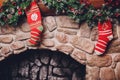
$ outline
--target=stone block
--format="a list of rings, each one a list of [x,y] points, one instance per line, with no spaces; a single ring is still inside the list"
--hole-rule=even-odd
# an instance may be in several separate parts
[[[68,29],[64,28],[58,28],[57,30],[58,32],[62,32],[69,35],[77,35],[77,31],[75,30]]]
[[[36,80],[38,76],[39,68],[39,67],[34,65],[31,69],[30,72],[30,79],[32,80]]]
[[[120,62],[120,54],[119,54],[115,56],[113,60],[115,61],[113,62]]]
[[[6,57],[0,56],[0,61],[4,60],[5,58]]]
[[[13,37],[10,35],[8,36],[1,36],[0,38],[0,42],[7,44],[9,44],[13,41]]]
[[[110,47],[115,47],[120,45],[120,39],[115,39],[117,40],[113,40],[110,45]]]
[[[13,53],[11,52],[9,47],[7,46],[5,46],[1,48],[1,55],[5,57],[7,57],[11,54]]]
[[[54,56],[53,54],[51,58],[50,65],[51,65],[56,67],[60,65],[61,56],[56,54],[54,54]]]
[[[115,77],[115,73],[113,69],[106,67],[108,68],[105,67],[103,68],[101,68],[100,71],[100,80],[116,80]]]
[[[57,28],[57,27],[54,17],[50,16],[46,17],[45,17],[43,21],[43,25],[46,26],[47,29],[51,32]]]
[[[53,71],[53,66],[49,66],[48,69],[49,67],[48,71],[49,69],[48,74],[48,75],[52,75]]]
[[[72,46],[68,45],[59,45],[61,46],[56,46],[56,49],[60,51],[66,53],[64,54],[68,54],[67,55],[72,53],[74,49]]]
[[[84,80],[99,80],[100,77],[99,76],[100,68],[96,67],[92,67],[86,66],[86,71],[87,75],[86,73],[86,79]]]
[[[15,53],[13,54],[19,54],[27,50],[27,47],[26,47],[24,48],[23,48],[16,50],[12,51]]]
[[[101,56],[91,55],[87,55],[87,64],[90,66],[105,67],[107,67],[111,65],[112,63],[112,57],[108,55]]]
[[[44,39],[42,42],[42,44],[46,47],[53,47],[55,44],[53,40],[49,39]]]
[[[108,53],[119,53],[120,51],[120,46],[116,46],[114,47],[110,47],[107,52]]]
[[[21,25],[21,30],[24,32],[29,32],[30,31],[30,27],[28,23],[26,22]]]
[[[50,39],[54,37],[54,35],[51,31],[51,33],[49,32],[45,32],[42,37],[42,38],[46,39]]]
[[[11,45],[11,47],[13,50],[17,50],[25,48],[25,46],[24,42],[20,41],[15,41],[17,42],[13,42]]]
[[[67,16],[59,16],[57,17],[56,18],[56,22],[58,26],[58,27],[65,28],[75,29],[79,29],[79,24],[75,23],[75,21],[71,19]]]
[[[73,46],[81,50],[83,50],[89,53],[92,53],[94,49],[94,43],[91,41],[85,38],[80,37],[76,36],[75,36],[73,37],[72,37],[71,41],[70,41]]]
[[[118,26],[113,26],[113,38],[116,39],[118,38],[117,27]]]
[[[50,61],[50,57],[49,54],[44,53],[40,55],[40,60],[42,63],[47,65],[47,63],[48,65]]]
[[[115,72],[116,80],[120,80],[120,62],[118,63],[117,64],[117,65],[115,69]]]
[[[81,77],[77,77],[78,75],[78,74],[74,72],[72,76],[72,80],[82,80]]]
[[[47,78],[48,71],[47,66],[42,66],[44,67],[41,67],[39,75],[39,80],[46,80]]]
[[[69,78],[65,77],[61,77],[59,78],[58,76],[57,80],[69,80]]]
[[[66,68],[53,68],[53,74],[57,75],[58,76],[71,76],[72,73],[70,69]]]
[[[39,59],[35,59],[35,62],[34,63],[38,66],[40,66],[38,67],[42,66],[42,64]]]
[[[84,37],[89,38],[90,36],[91,30],[87,23],[83,23],[80,27],[80,31],[79,35],[82,37]]]
[[[71,57],[77,61],[82,64],[86,64],[86,53],[80,50],[75,49],[71,55]]]
[[[120,25],[116,25],[117,30],[117,34],[120,39]]]
[[[28,77],[29,75],[29,65],[27,61],[24,61],[24,63],[20,64],[20,69],[19,67],[18,74],[20,74],[21,76]]]
[[[14,32],[15,30],[15,28],[10,26],[6,26],[8,25],[5,26],[0,28],[1,30],[0,29],[0,34],[5,35],[6,34],[10,34]]]
[[[92,41],[97,41],[98,39],[98,27],[94,27],[91,32],[91,33],[90,37]]]
[[[67,43],[68,41],[68,36],[66,34],[62,33],[57,33],[56,35],[56,39],[61,43]]]
[[[29,34],[31,33],[19,33],[18,35],[17,33],[15,39],[18,40],[22,40],[20,41],[24,40],[29,39],[31,35]]]

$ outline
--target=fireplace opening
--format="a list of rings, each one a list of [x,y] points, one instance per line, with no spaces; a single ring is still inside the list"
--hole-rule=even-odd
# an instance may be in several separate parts
[[[44,50],[29,50],[17,55],[13,55],[4,60],[0,62],[0,80],[85,80],[86,69],[85,65],[83,65],[79,63],[73,59],[69,56],[64,54],[64,53],[56,51]]]

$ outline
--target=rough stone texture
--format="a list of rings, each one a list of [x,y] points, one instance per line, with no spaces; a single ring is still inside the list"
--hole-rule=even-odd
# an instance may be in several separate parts
[[[9,35],[8,36],[4,36],[0,37],[0,42],[2,43],[9,44],[13,41],[13,37]]]
[[[114,46],[116,47],[111,47],[108,51],[107,53],[119,53],[120,51],[120,46]]]
[[[120,36],[120,26],[119,25],[115,26],[117,27],[117,34],[119,38]]]
[[[42,64],[39,59],[36,59],[35,62],[36,65],[40,67]]]
[[[68,45],[62,45],[55,47],[58,48],[56,49],[63,52],[67,54],[69,54],[73,51],[73,47]]]
[[[105,68],[101,68],[100,73],[100,80],[115,80],[115,74],[114,70],[110,68],[107,68],[103,67]]]
[[[87,72],[90,76],[87,77],[87,80],[95,80],[93,79],[100,80],[96,78],[92,72],[93,69],[93,71],[96,70],[100,75],[99,68],[100,70],[103,68],[112,68],[115,73],[116,79],[118,80],[120,79],[118,73],[120,72],[118,66],[119,68],[120,56],[120,26],[118,25],[114,25],[113,28],[113,34],[114,38],[109,44],[107,47],[106,52],[107,55],[99,56],[94,56],[93,51],[94,53],[94,46],[98,38],[98,31],[97,27],[95,27],[92,29],[89,28],[86,23],[80,25],[76,23],[68,17],[66,16],[46,16],[44,17],[43,18],[43,25],[44,29],[41,39],[42,37],[41,43],[40,41],[41,46],[29,46],[27,42],[31,35],[30,34],[30,28],[27,22],[23,22],[25,23],[19,25],[19,27],[15,27],[8,26],[0,27],[0,61],[7,59],[5,58],[10,58],[7,56],[14,54],[19,54],[27,50],[32,49],[48,49],[56,51],[57,50],[67,54],[67,56],[71,56],[72,58],[80,63],[85,65],[88,66],[86,70]],[[35,63],[34,61],[29,64],[31,66],[30,69],[32,69],[32,66],[39,66],[40,69],[38,70],[41,70],[41,67],[45,66],[46,67],[47,66],[47,71],[51,71],[46,73],[48,74],[46,75],[50,74],[48,78],[46,79],[53,80],[72,80],[70,79],[77,80],[81,80],[81,77],[75,77],[80,73],[75,73],[68,77],[70,77],[71,78],[65,77],[59,77],[51,75],[54,72],[52,70],[54,67],[61,68],[61,66],[65,68],[69,66],[70,67],[78,68],[78,66],[70,64],[71,61],[70,61],[65,58],[67,60],[65,61],[61,59],[65,59],[60,56],[52,56],[52,58],[49,58],[49,54],[48,56],[46,55],[47,56],[41,59],[39,58],[35,59]],[[37,77],[31,73],[31,79],[26,78],[24,77],[19,80],[22,80],[33,80]],[[19,77],[12,79],[14,80],[18,80],[20,79],[18,78]],[[100,74],[103,75],[104,71]],[[108,69],[106,73],[110,71]],[[48,65],[49,63],[50,65],[49,67]],[[98,69],[95,67],[99,67]],[[40,74],[40,72],[37,72],[38,73]],[[118,70],[118,72],[115,71]],[[35,75],[36,73],[36,72],[34,73]],[[20,73],[19,73],[20,75],[22,74]],[[87,54],[90,53],[92,54]],[[37,78],[38,79],[41,77]]]
[[[86,80],[99,80],[99,75],[100,69],[97,67],[92,67],[92,68],[88,66],[85,67],[87,67],[86,72],[87,70],[86,74],[87,72],[86,76]],[[105,75],[105,74],[104,73],[104,75]],[[102,80],[102,79],[101,78],[101,80]]]
[[[64,32],[66,34],[72,35],[76,35],[78,33],[74,30],[63,28],[58,28],[57,31],[60,32]]]
[[[48,67],[44,66],[40,69],[40,74],[39,72],[40,76],[39,79],[41,80],[41,79],[45,80],[47,77],[47,68]]]
[[[22,41],[18,41],[13,43],[12,42],[11,47],[14,51],[15,50],[21,49],[25,47],[24,43]]]
[[[100,56],[90,55],[88,56],[87,57],[87,64],[90,66],[105,67],[107,67],[111,65],[112,63],[112,57],[108,55]]]
[[[42,38],[49,39],[53,38],[54,36],[54,34],[52,33],[47,32],[45,33],[44,33]]]
[[[16,34],[16,40],[26,40],[30,38],[30,33],[19,33],[21,34]]]
[[[75,77],[78,75],[75,73],[73,73],[72,78],[72,80],[81,80],[81,78],[79,77]]]
[[[94,44],[90,41],[87,39],[76,36],[75,35],[72,39],[71,44],[72,42],[72,45],[79,49],[83,50],[89,53],[92,53],[94,48]]]
[[[66,16],[58,16],[60,17],[56,17],[56,22],[59,27],[66,28],[79,29],[79,25],[73,21],[73,20]]]
[[[117,65],[115,70],[116,80],[119,80],[120,78],[120,72],[119,74],[120,70],[120,61]]]
[[[7,47],[5,46],[1,48],[1,54],[0,55],[4,56],[5,57],[9,56],[12,52],[11,52],[9,47]]]
[[[30,71],[30,76],[31,80],[36,80],[37,79],[37,75],[39,70],[39,67],[37,66],[33,66]]]
[[[68,69],[64,68],[53,68],[53,74],[60,76],[65,76],[66,75],[67,76],[71,76],[72,72]]]
[[[117,26],[113,26],[113,38],[116,39],[118,38],[117,30]]]
[[[115,62],[120,62],[120,54],[119,54],[115,56],[114,59]]]
[[[1,28],[0,27],[1,31],[0,29],[0,34],[4,34],[2,35],[6,34],[10,34],[14,32],[15,30],[16,29],[10,26],[5,26]]]
[[[72,59],[73,58],[79,62],[83,64],[86,64],[86,53],[80,50],[74,50],[72,54],[71,55]]]
[[[40,60],[42,63],[47,65],[48,63],[49,65],[50,59],[49,54],[44,54],[46,53],[42,54],[41,55]]]
[[[43,40],[42,44],[47,47],[53,47],[55,45],[53,40],[47,39],[45,40]]]
[[[56,35],[56,39],[61,43],[67,43],[68,41],[68,36],[66,34],[62,33],[57,33]]]
[[[23,48],[25,47],[18,49],[19,50],[14,50],[13,53],[15,54],[19,54],[27,50],[27,48]]]
[[[120,45],[120,39],[115,39],[117,40],[113,40],[111,43],[110,47],[115,47]]]
[[[90,34],[91,38],[92,41],[97,41],[98,39],[98,27],[94,27],[91,32],[91,36]]]
[[[26,22],[21,25],[21,30],[24,32],[29,32],[30,31],[30,27],[28,23]]]
[[[50,32],[51,31],[52,31],[57,28],[57,27],[54,17],[50,16],[48,17],[47,17],[43,20],[44,22],[44,26],[46,26]],[[52,24],[51,25],[51,23],[52,23]]]
[[[26,62],[20,64],[20,69],[19,67],[18,73],[22,76],[28,77],[29,75],[28,70],[29,72],[29,66],[28,61],[24,61]],[[14,73],[14,75],[15,75],[15,74]]]
[[[80,36],[89,38],[90,36],[91,31],[88,25],[86,24],[88,23],[85,23],[81,25],[80,28]]]
[[[84,80],[85,78],[85,66],[80,64],[71,58],[71,57],[64,54],[60,52],[44,50],[40,51],[42,50],[29,50],[31,51],[27,51],[24,53],[16,56],[16,57],[14,56],[10,58],[9,59],[4,61],[4,63],[0,63],[0,80]],[[41,61],[47,56],[48,58],[50,58],[49,61],[54,60],[53,58],[57,56],[57,57],[59,56],[63,57],[61,58],[63,59],[55,58],[60,60],[61,61],[57,63],[55,64],[60,65],[62,66],[55,66],[50,64],[50,63],[45,64]],[[62,61],[66,62],[66,60],[69,60],[69,62],[68,66],[63,66],[61,62]],[[41,65],[41,66],[36,65],[36,59]],[[70,67],[72,63],[72,65],[74,66]],[[50,55],[48,56],[46,55]]]

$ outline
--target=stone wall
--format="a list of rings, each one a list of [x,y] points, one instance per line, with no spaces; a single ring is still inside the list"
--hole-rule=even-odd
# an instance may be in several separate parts
[[[120,72],[119,66],[120,64],[120,38],[119,40],[120,34],[120,26],[114,25],[113,28],[114,38],[110,43],[104,56],[95,56],[93,50],[94,52],[94,46],[97,40],[97,27],[95,27],[92,29],[90,29],[86,23],[80,25],[76,23],[72,20],[66,16],[48,16],[43,18],[44,32],[41,39],[42,39],[41,44],[39,47],[32,47],[27,45],[27,41],[30,37],[30,30],[28,25],[27,22],[24,23],[17,28],[9,27],[6,26],[6,27],[0,29],[0,60],[2,60],[12,54],[18,54],[25,51],[29,49],[49,49],[55,51],[60,51],[70,56],[77,61],[82,64],[86,65],[86,72],[87,72],[86,76],[86,80],[119,80],[120,78],[119,72]],[[106,74],[108,75],[103,75]]]

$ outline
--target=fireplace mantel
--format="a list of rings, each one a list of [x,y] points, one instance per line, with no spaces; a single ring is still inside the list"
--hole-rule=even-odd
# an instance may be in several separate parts
[[[69,55],[74,59],[80,63],[86,65],[86,69],[87,73],[86,76],[86,80],[100,80],[98,79],[105,80],[119,80],[120,78],[120,73],[119,75],[120,69],[119,70],[120,62],[120,26],[118,26],[114,25],[113,30],[114,35],[114,39],[110,42],[109,46],[108,46],[106,54],[103,56],[97,56],[93,55],[94,46],[97,40],[98,30],[97,32],[97,27],[95,27],[92,29],[90,29],[86,23],[80,25],[74,22],[69,17],[65,16],[48,16],[43,18],[44,31],[41,38],[42,39],[40,45],[41,46],[33,47],[32,47],[27,44],[27,42],[30,37],[30,30],[29,25],[25,22],[17,27],[16,28],[12,27],[4,26],[6,27],[0,27],[0,61],[4,60],[5,59],[11,55],[17,54],[21,54],[20,53],[30,49],[48,49],[54,51],[60,51],[66,54],[67,55]],[[105,75],[103,74],[108,74],[109,72],[109,75]]]

